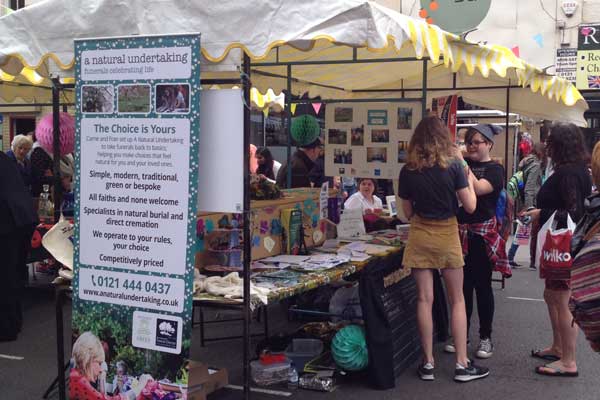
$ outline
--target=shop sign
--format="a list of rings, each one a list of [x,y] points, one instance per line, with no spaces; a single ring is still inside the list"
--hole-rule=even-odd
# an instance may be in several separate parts
[[[578,89],[588,90],[589,89],[595,90],[600,89],[600,25],[583,25],[578,27],[577,71],[576,81],[576,85]]]
[[[560,77],[564,79],[573,83],[577,82],[576,81],[577,69],[577,48],[561,48],[557,50],[555,64],[555,68],[556,76]]]

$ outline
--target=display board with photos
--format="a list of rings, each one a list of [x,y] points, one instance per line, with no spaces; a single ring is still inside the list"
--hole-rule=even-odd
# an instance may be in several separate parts
[[[370,177],[380,179],[390,179],[397,178],[400,170],[406,161],[407,155],[408,143],[416,126],[421,118],[421,104],[418,99],[413,102],[379,103],[335,103],[329,104],[326,110],[325,165],[325,172],[327,176],[341,176]]]

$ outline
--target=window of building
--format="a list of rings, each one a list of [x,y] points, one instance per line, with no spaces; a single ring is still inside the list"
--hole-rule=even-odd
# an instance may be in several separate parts
[[[21,134],[25,135],[31,132],[35,132],[36,122],[35,117],[29,116],[10,116],[10,142],[17,135]]]
[[[14,10],[17,10],[25,7],[25,0],[10,0],[9,7]]]

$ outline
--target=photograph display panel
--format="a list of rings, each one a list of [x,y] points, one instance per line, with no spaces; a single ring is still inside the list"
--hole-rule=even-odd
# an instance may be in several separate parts
[[[334,103],[327,107],[326,116],[325,175],[330,176],[343,176],[368,177],[386,179],[396,179],[407,158],[408,144],[415,128],[421,118],[421,104],[419,100],[412,102],[368,103]]]

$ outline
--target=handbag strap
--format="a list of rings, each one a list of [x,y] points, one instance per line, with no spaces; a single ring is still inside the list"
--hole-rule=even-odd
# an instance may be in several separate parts
[[[597,223],[593,225],[591,229],[588,231],[584,237],[584,241],[589,241],[594,235],[600,231],[600,221],[597,222]]]

